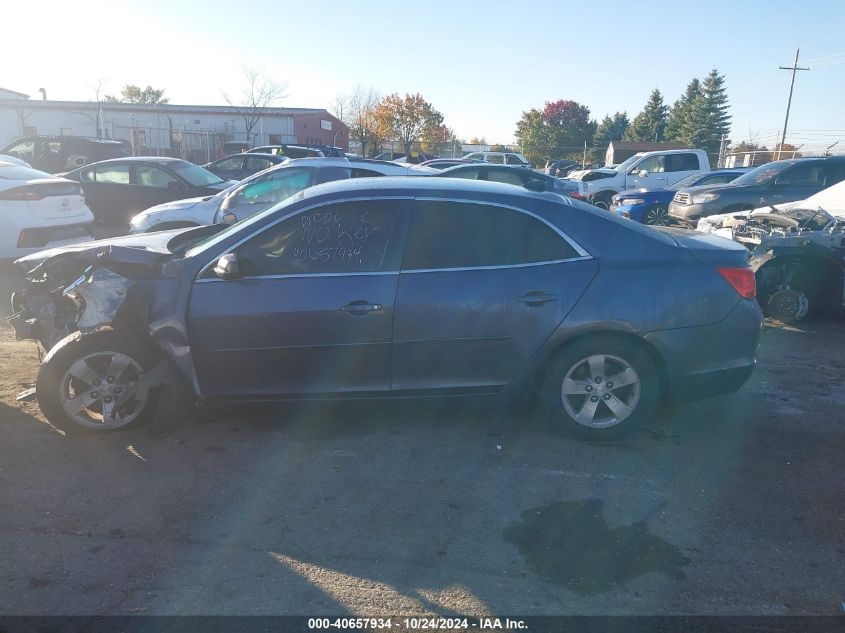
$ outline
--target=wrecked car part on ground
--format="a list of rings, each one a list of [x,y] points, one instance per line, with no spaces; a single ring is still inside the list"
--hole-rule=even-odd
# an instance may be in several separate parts
[[[750,264],[756,275],[758,288],[758,300],[768,315],[784,322],[792,322],[804,319],[811,311],[820,314],[841,315],[845,310],[845,217],[832,214],[822,208],[808,209],[794,204],[790,209],[773,207],[701,219],[698,229],[743,243],[749,250]]]

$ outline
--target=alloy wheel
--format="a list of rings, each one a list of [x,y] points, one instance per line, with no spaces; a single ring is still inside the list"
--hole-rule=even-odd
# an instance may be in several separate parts
[[[645,213],[644,223],[649,225],[660,226],[669,226],[669,221],[668,208],[665,206],[659,205],[651,208]]]
[[[564,376],[560,390],[561,401],[567,414],[580,425],[598,429],[616,426],[632,415],[636,409],[640,399],[641,385],[640,377],[632,365],[621,357],[607,354],[595,354],[584,358],[575,363]]]
[[[59,398],[62,408],[75,422],[85,427],[95,429],[117,429],[130,423],[143,411],[148,393],[140,385],[144,372],[140,365],[130,357],[120,353],[104,351],[86,355],[73,362],[61,379]]]

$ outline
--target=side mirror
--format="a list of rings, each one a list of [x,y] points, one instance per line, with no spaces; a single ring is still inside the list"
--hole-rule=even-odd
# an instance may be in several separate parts
[[[228,253],[220,257],[213,269],[214,274],[221,279],[236,279],[240,277],[239,267],[237,257],[235,253]]]

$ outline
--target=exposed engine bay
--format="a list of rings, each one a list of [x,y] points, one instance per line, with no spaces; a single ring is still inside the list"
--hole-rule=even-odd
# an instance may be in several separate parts
[[[811,210],[797,203],[789,208],[767,207],[760,209],[703,218],[698,225],[698,230],[728,238],[741,243],[749,249],[749,262],[756,275],[758,300],[767,314],[784,322],[798,321],[812,312],[840,316],[845,310],[845,216],[832,214],[820,207]]]

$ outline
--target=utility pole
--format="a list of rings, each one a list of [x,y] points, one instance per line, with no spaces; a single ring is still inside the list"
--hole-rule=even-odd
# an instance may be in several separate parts
[[[798,70],[806,71],[810,69],[798,67],[798,61],[800,49],[796,49],[796,54],[793,66],[789,67],[779,66],[779,69],[784,70],[791,70],[792,74],[784,124],[779,148],[777,154],[777,159],[779,159],[785,141],[792,97],[796,73]]]

